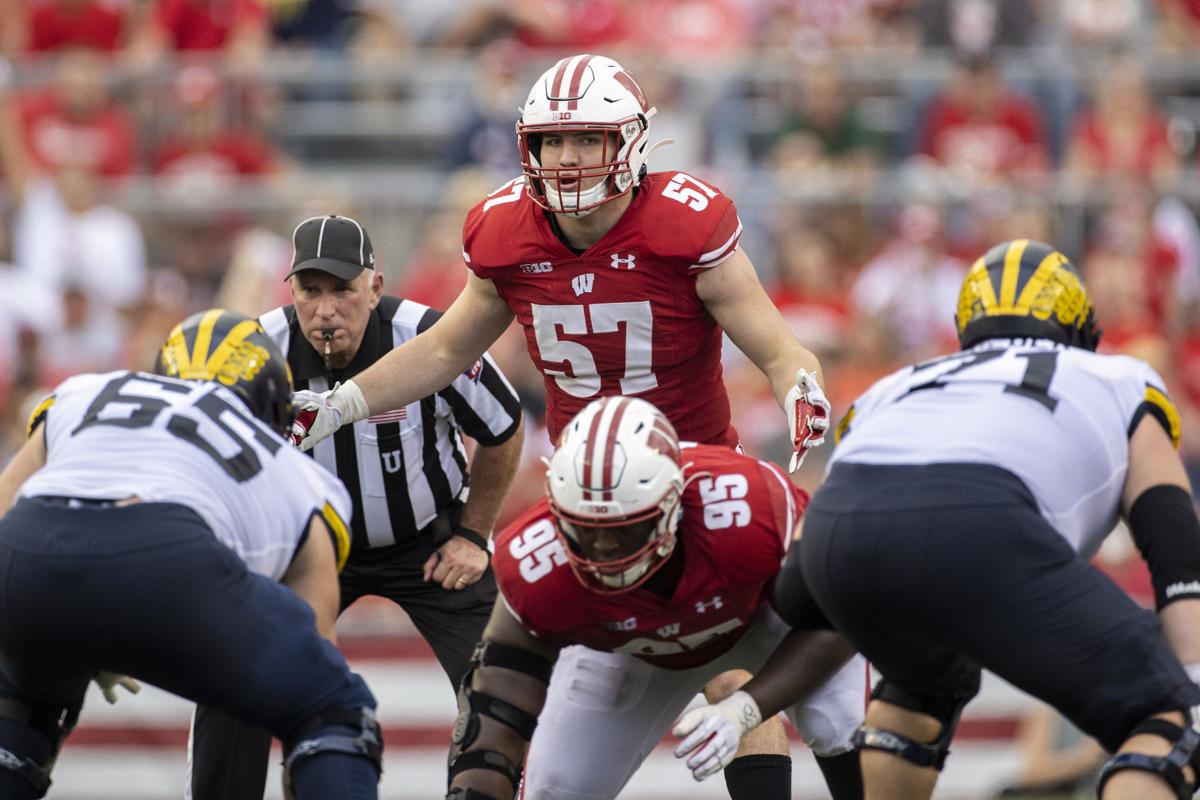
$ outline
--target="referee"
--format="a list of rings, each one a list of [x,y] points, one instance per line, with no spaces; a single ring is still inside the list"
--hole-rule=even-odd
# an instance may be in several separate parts
[[[432,649],[456,689],[490,614],[497,593],[486,541],[517,467],[523,439],[520,405],[514,390],[487,354],[437,394],[345,427],[313,449],[310,454],[344,481],[353,501],[351,553],[340,578],[342,611],[365,594],[387,597],[403,608]],[[286,355],[297,389],[322,391],[356,375],[392,349],[428,328],[442,313],[418,303],[384,295],[369,236],[360,224],[349,217],[321,216],[302,221],[293,232],[294,255],[289,276],[294,304],[266,312],[259,321]],[[188,795],[195,800],[262,800],[271,737],[201,705],[194,719],[189,758]],[[460,431],[476,441],[470,476]]]

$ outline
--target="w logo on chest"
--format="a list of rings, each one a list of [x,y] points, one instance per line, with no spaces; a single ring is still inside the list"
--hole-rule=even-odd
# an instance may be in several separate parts
[[[585,273],[575,276],[572,280],[572,287],[576,295],[579,296],[585,293],[590,293],[593,289],[595,276],[594,273]]]

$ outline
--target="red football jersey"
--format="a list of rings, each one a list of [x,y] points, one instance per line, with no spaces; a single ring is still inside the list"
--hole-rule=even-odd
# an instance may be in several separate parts
[[[549,433],[553,441],[573,416],[595,397],[634,394],[656,405],[673,422],[682,440],[736,446],[720,361],[722,332],[696,294],[695,281],[700,272],[724,262],[737,248],[742,228],[734,203],[712,187],[684,173],[652,173],[644,179],[626,212],[606,235],[578,256],[556,236],[545,213],[526,196],[524,179],[516,179],[497,190],[469,212],[464,225],[464,258],[475,275],[491,280],[525,330],[529,354],[545,378]]]
[[[493,564],[497,583],[510,609],[533,635],[559,648],[578,643],[596,650],[628,653],[667,669],[685,669],[707,663],[731,648],[753,621],[766,595],[769,581],[778,573],[795,525],[807,505],[807,494],[792,484],[778,467],[720,446],[694,445],[682,450],[687,485],[676,545],[685,563],[680,580],[669,601],[643,587],[616,594],[601,594],[583,587],[570,568],[545,498],[497,536]]]

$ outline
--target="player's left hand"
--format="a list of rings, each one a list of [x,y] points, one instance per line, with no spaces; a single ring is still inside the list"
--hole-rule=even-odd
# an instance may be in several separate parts
[[[489,559],[487,551],[465,538],[458,536],[451,536],[425,562],[423,572],[425,582],[434,581],[441,584],[444,589],[452,591],[462,590],[480,579],[488,567]]]
[[[746,691],[738,691],[719,703],[702,706],[686,713],[673,728],[673,735],[686,738],[673,750],[677,758],[688,758],[686,763],[696,781],[701,781],[720,771],[733,760],[742,736],[763,722],[761,713],[755,700]]]
[[[141,684],[137,680],[125,675],[100,670],[93,679],[101,691],[108,704],[115,704],[119,698],[115,687],[121,686],[129,692],[135,694],[141,691]]]
[[[794,472],[800,467],[808,451],[823,444],[830,423],[831,407],[814,374],[800,368],[797,374],[796,385],[790,389],[785,401],[785,411],[788,417],[789,429],[794,449],[789,465],[789,471]]]

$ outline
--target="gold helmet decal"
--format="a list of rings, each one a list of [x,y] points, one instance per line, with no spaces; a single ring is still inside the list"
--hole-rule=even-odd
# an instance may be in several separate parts
[[[1045,338],[1094,351],[1101,333],[1096,327],[1091,302],[1079,272],[1064,254],[1043,243],[1020,239],[997,245],[973,264],[963,282],[955,315],[960,342],[964,349],[988,338],[1013,337]]]
[[[285,358],[257,320],[219,307],[196,314],[183,321],[172,330],[160,351],[157,372],[186,380],[216,381],[236,392],[259,418],[286,435],[292,412],[290,400],[292,377]]]

